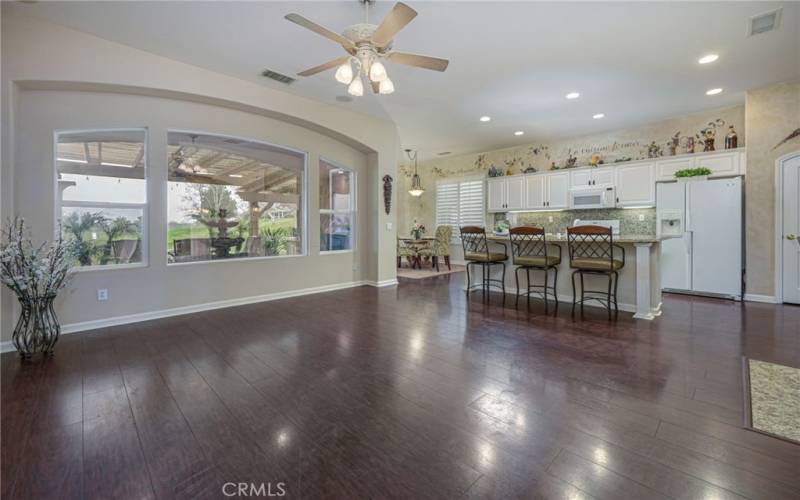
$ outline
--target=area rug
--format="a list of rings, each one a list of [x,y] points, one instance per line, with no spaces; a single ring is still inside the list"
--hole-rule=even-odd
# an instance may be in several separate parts
[[[446,265],[440,265],[438,273],[435,268],[425,267],[421,269],[413,269],[404,267],[397,269],[397,277],[415,279],[420,279],[446,275],[465,271],[464,270],[464,266],[451,265],[451,270],[448,270]]]
[[[745,425],[750,429],[800,444],[800,368],[791,367],[747,358],[743,358],[743,367],[745,395]]]

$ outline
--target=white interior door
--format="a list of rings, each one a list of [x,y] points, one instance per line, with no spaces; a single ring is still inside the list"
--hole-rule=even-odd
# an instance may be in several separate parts
[[[800,153],[784,162],[782,167],[783,175],[783,195],[782,270],[782,280],[783,302],[800,304],[800,205],[797,200],[800,196]]]

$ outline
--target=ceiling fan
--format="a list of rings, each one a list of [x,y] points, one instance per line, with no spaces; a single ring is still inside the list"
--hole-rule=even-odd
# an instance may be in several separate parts
[[[347,92],[358,97],[363,95],[362,74],[371,84],[374,93],[389,94],[395,91],[394,86],[380,60],[384,58],[396,63],[443,72],[450,62],[444,59],[400,52],[391,51],[393,40],[397,33],[417,16],[417,12],[402,2],[396,3],[390,12],[379,25],[369,24],[369,7],[375,0],[359,0],[364,4],[365,22],[349,26],[340,34],[327,29],[295,13],[285,15],[286,19],[329,39],[341,45],[348,54],[299,73],[298,76],[310,76],[338,66],[335,76],[336,80],[349,86]]]

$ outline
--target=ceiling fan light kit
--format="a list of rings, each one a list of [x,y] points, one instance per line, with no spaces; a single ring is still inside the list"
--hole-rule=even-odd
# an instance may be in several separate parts
[[[348,86],[348,93],[357,96],[363,95],[362,74],[372,84],[373,93],[390,94],[395,91],[394,85],[389,78],[386,68],[380,59],[384,58],[393,62],[443,72],[450,62],[445,59],[391,51],[392,45],[395,35],[417,16],[417,12],[402,2],[398,2],[379,25],[370,24],[368,16],[369,7],[373,2],[369,0],[361,0],[365,13],[365,22],[348,26],[340,35],[295,13],[285,15],[286,19],[329,39],[339,44],[349,55],[328,62],[298,73],[299,76],[310,76],[338,66],[335,75],[335,80]]]

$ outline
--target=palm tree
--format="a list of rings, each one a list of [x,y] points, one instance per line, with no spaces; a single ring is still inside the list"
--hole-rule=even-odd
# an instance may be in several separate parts
[[[71,239],[75,242],[74,246],[78,262],[83,266],[92,265],[92,256],[97,253],[97,248],[91,243],[84,240],[84,234],[97,224],[101,224],[105,219],[100,212],[80,212],[75,211],[63,219],[63,229]]]
[[[113,242],[119,237],[130,232],[138,233],[140,228],[138,221],[132,221],[124,217],[118,217],[112,220],[105,218],[99,222],[101,228],[106,235],[107,240],[103,250],[103,254],[101,258],[101,264],[106,264],[114,260],[113,253]]]

